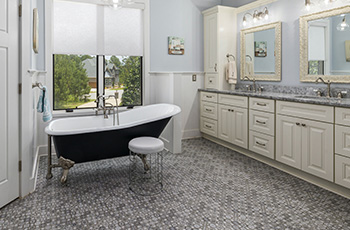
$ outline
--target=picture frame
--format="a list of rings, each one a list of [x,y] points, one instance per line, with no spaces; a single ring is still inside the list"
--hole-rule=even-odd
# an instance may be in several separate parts
[[[38,10],[39,9],[35,8],[33,10],[33,50],[36,55],[39,51],[39,19]]]
[[[179,37],[169,36],[168,39],[168,54],[171,55],[184,55],[185,51],[185,43],[184,39]]]
[[[267,42],[265,41],[261,41],[259,42],[255,42],[255,57],[266,57],[267,55]]]

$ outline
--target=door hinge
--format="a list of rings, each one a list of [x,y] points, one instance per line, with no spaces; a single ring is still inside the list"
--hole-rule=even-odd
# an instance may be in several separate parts
[[[18,88],[18,93],[21,94],[22,94],[22,83],[19,83]]]
[[[22,161],[19,161],[18,164],[18,168],[19,172],[22,172]]]
[[[19,13],[18,11],[19,17],[22,17],[22,4],[20,4],[19,7]]]

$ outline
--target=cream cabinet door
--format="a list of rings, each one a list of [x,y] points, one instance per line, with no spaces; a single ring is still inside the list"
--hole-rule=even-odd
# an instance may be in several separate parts
[[[232,122],[232,143],[243,148],[248,149],[248,114],[247,109],[233,107],[234,112],[232,113],[234,114]]]
[[[231,106],[219,105],[218,114],[218,138],[228,142],[231,142],[232,138],[232,122],[234,114],[232,113],[233,109]]]
[[[301,155],[302,147],[301,124],[300,119],[286,116],[278,115],[276,121],[276,160],[283,163],[296,168],[301,169]]]
[[[303,120],[301,125],[302,133],[302,170],[309,173],[327,180],[333,181],[333,164],[334,160],[333,147],[333,125],[325,123],[306,120]]]
[[[217,14],[213,14],[204,17],[204,58],[205,72],[208,73],[216,73],[218,69],[218,52],[217,41],[218,37],[217,36],[218,18]]]

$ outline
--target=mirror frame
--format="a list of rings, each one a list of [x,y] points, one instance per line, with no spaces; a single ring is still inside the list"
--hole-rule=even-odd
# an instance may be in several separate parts
[[[245,60],[246,46],[246,42],[245,35],[249,33],[253,33],[255,32],[262,31],[270,29],[275,29],[275,74],[269,74],[263,75],[261,74],[257,75],[255,74],[251,76],[257,81],[281,81],[281,51],[282,35],[281,30],[282,24],[279,20],[279,22],[272,23],[255,27],[244,29],[241,30],[241,69],[240,78],[242,81],[245,75]]]
[[[300,82],[315,82],[320,76],[325,80],[330,80],[331,82],[342,83],[350,83],[350,75],[309,75],[308,72],[309,61],[308,60],[308,22],[311,21],[334,16],[342,14],[350,13],[350,6],[341,7],[329,10],[311,14],[300,17],[300,75]]]

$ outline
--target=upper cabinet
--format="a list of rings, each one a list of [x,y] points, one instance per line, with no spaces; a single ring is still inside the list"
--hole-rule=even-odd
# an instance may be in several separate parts
[[[225,71],[227,60],[227,54],[230,54],[236,57],[236,9],[231,7],[217,6],[204,11],[203,10],[204,20],[204,58],[205,80],[205,88],[211,88],[221,90],[225,90],[230,89],[230,85],[226,82]]]
[[[348,83],[350,82],[350,30],[349,26],[350,22],[350,6],[347,6],[335,9],[309,15],[304,16],[300,18],[300,80],[303,82],[313,82],[320,77],[331,82]]]
[[[253,79],[263,81],[281,81],[281,38],[282,40],[281,31],[281,22],[277,22],[252,28],[241,30],[241,74],[240,76],[243,81],[244,76]]]

